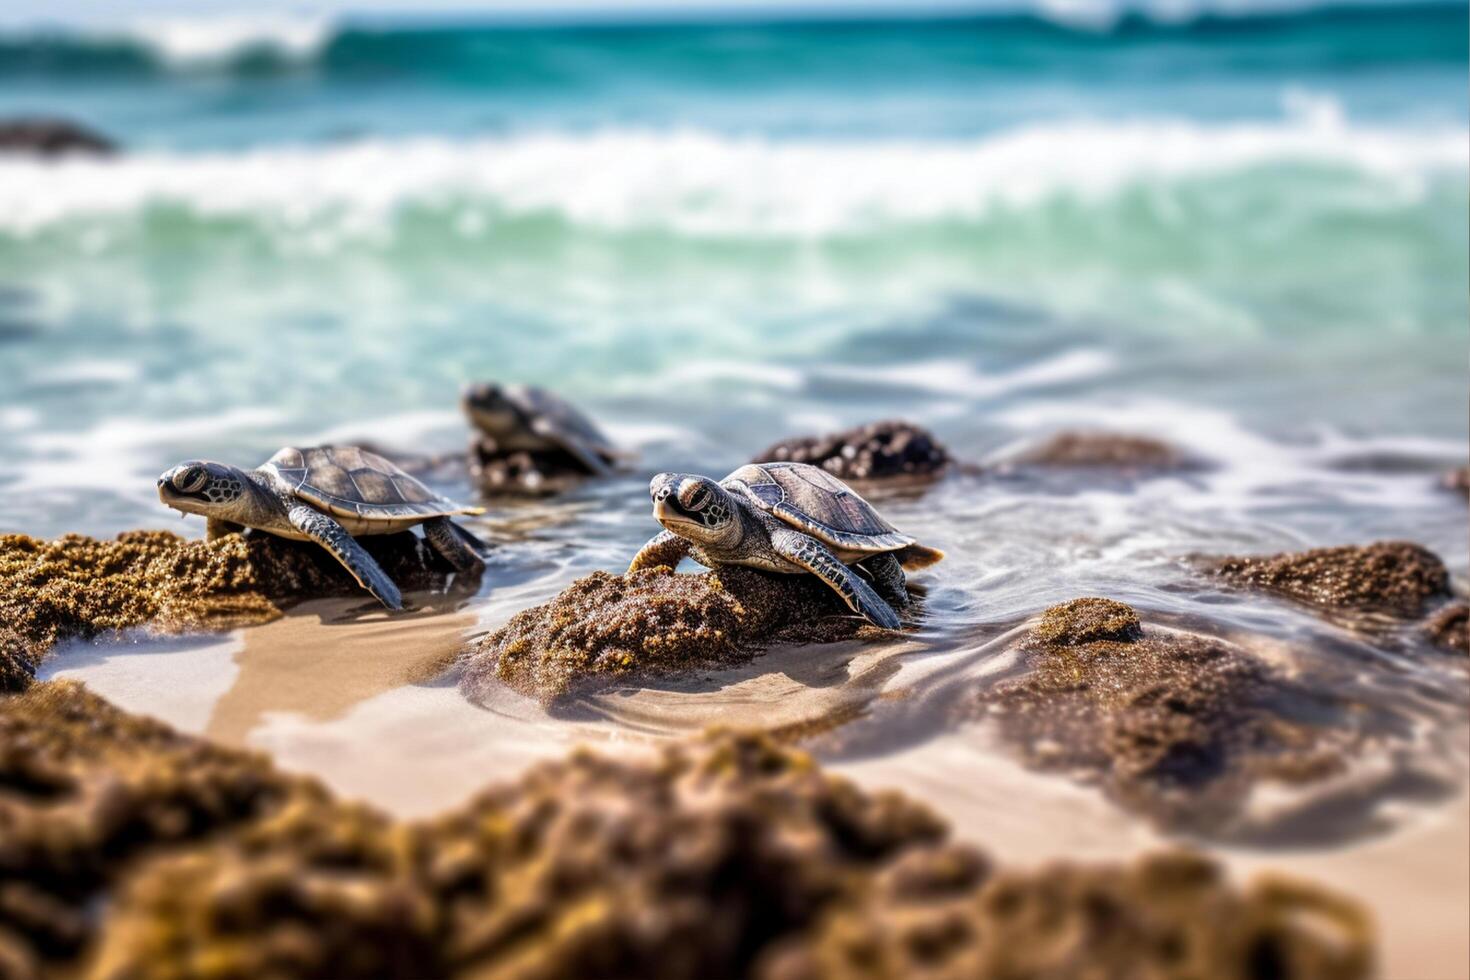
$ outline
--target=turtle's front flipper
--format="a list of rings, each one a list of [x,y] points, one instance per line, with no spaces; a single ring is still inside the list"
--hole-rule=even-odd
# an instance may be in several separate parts
[[[402,610],[402,600],[400,591],[371,555],[366,552],[337,521],[310,507],[298,505],[288,510],[288,520],[297,530],[326,549],[350,572],[360,585],[368,590],[389,610]]]
[[[633,558],[627,570],[630,573],[641,569],[663,565],[674,569],[690,551],[691,542],[669,531],[665,530],[648,541]]]
[[[485,564],[478,549],[484,546],[479,540],[456,524],[449,517],[439,517],[423,522],[425,537],[429,544],[459,572],[470,573],[483,571]]]
[[[771,545],[781,556],[814,574],[840,595],[849,607],[872,623],[886,629],[897,630],[902,626],[896,611],[876,593],[861,576],[845,565],[821,542],[811,536],[792,530],[779,530],[771,534]]]

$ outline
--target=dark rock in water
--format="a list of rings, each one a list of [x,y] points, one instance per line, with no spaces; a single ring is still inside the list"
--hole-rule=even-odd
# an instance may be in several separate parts
[[[865,480],[904,476],[923,477],[940,475],[951,462],[948,452],[928,430],[904,421],[887,420],[820,437],[799,437],[778,442],[753,458],[753,462],[792,461],[819,466],[843,480]]]
[[[219,747],[119,711],[77,685],[50,681],[0,702],[0,963],[8,976],[193,977],[580,976],[686,978],[845,976],[932,976],[1067,975],[1102,967],[1107,975],[1361,977],[1370,970],[1372,951],[1365,911],[1345,897],[1269,878],[1240,891],[1208,860],[1170,853],[1119,866],[1059,866],[1023,873],[998,870],[976,850],[947,842],[947,826],[926,807],[893,793],[871,793],[822,772],[811,759],[758,736],[715,733],[641,757],[578,751],[486,792],[439,819],[402,824],[363,806],[336,801],[316,781],[279,773],[259,755]],[[1013,974],[970,968],[1016,964]]]
[[[61,119],[45,118],[21,118],[0,121],[0,154],[22,153],[46,157],[53,157],[68,154],[79,154],[95,156],[108,156],[118,152],[119,147],[111,140],[78,124]]]
[[[872,630],[828,588],[812,576],[780,575],[738,567],[726,567],[698,574],[677,574],[662,566],[619,576],[600,571],[576,581],[550,602],[518,613],[505,626],[479,641],[466,655],[463,690],[476,698],[490,685],[501,682],[522,693],[550,701],[581,681],[681,673],[745,662],[761,648],[780,642],[819,642],[850,638]]]
[[[1419,616],[1431,600],[1449,595],[1448,573],[1438,556],[1414,543],[1390,541],[1363,546],[1341,546],[1267,556],[1212,559],[1205,562],[1206,567],[1231,583],[1283,595],[1327,610],[1387,614],[1408,619]]]
[[[1441,486],[1448,490],[1454,491],[1470,499],[1470,466],[1464,466],[1448,472],[1441,478]]]
[[[998,467],[1003,470],[1030,468],[1081,468],[1114,470],[1132,474],[1168,472],[1201,468],[1202,464],[1183,450],[1159,440],[1143,436],[1102,432],[1064,431],[1003,461]]]
[[[109,542],[71,534],[50,542],[19,535],[0,535],[0,664],[22,659],[33,666],[57,642],[146,624],[165,632],[229,628],[268,621],[293,601],[323,596],[367,596],[348,573],[320,547],[263,534],[233,535],[211,542],[184,539],[165,531],[134,531]],[[405,591],[444,590],[453,571],[411,533],[361,538],[362,543]],[[16,671],[5,667],[6,684],[15,687]]]
[[[1272,875],[1261,875],[1243,891],[1231,887],[1219,865],[1204,857],[1183,852],[1159,853],[1125,864],[1087,866],[1056,863],[1037,871],[993,871],[971,851],[952,847],[912,848],[879,875],[874,886],[826,916],[816,929],[771,959],[762,974],[770,980],[839,980],[882,977],[989,978],[1143,977],[1202,978],[1358,978],[1374,972],[1372,920],[1360,906],[1324,889]]]
[[[1342,771],[1359,737],[1332,701],[1297,688],[1263,662],[1231,643],[1209,636],[1142,626],[1135,611],[1125,604],[1101,598],[1082,598],[1050,609],[1018,647],[1022,673],[982,691],[974,704],[997,724],[1002,738],[1033,767],[1067,773],[1098,784],[1112,800],[1167,827],[1229,836],[1253,785],[1262,780],[1304,784]],[[1286,712],[1294,704],[1315,720],[1302,722]]]
[[[1442,648],[1462,654],[1470,654],[1470,605],[1464,602],[1454,602],[1442,608],[1430,618],[1424,627],[1424,632],[1431,642]]]
[[[500,452],[491,439],[480,437],[472,439],[469,451],[470,475],[479,491],[486,496],[509,495],[543,496],[563,492],[589,476],[588,471],[575,457],[561,450]]]

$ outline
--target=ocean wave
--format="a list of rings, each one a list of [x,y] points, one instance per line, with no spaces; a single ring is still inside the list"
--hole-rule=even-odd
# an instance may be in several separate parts
[[[966,141],[869,140],[777,140],[726,136],[702,131],[604,131],[588,134],[546,132],[477,140],[414,139],[200,154],[142,153],[112,160],[0,161],[0,233],[23,237],[69,221],[128,217],[162,209],[202,220],[237,219],[286,231],[325,229],[347,237],[389,235],[405,212],[438,214],[463,237],[477,237],[502,220],[548,216],[580,226],[618,232],[652,230],[691,236],[814,237],[870,233],[896,226],[970,222],[1059,200],[1096,201],[1125,191],[1233,174],[1309,169],[1373,182],[1368,193],[1352,196],[1332,191],[1334,206],[1381,210],[1421,202],[1436,174],[1462,179],[1470,164],[1470,132],[1463,127],[1378,128],[1348,123],[1330,101],[1297,98],[1288,117],[1276,122],[1211,125],[1179,120],[1039,124]]]
[[[670,54],[662,43],[645,50],[636,42],[650,33],[684,32],[696,59],[705,53],[697,46],[734,25],[744,37],[761,31],[768,41],[784,37],[805,45],[809,23],[755,13],[730,13],[728,21],[671,13],[666,21],[606,17],[576,26],[548,14],[544,27],[532,15],[525,24],[477,20],[414,19],[412,15],[373,19],[280,12],[90,19],[70,26],[46,20],[36,27],[16,19],[0,29],[0,74],[237,73],[253,76],[308,67],[327,72],[379,71],[387,66],[432,74],[486,59],[487,41],[493,48],[495,78],[518,65],[554,74],[566,45],[617,57]],[[894,32],[911,33],[968,31],[973,43],[1002,49],[1010,40],[1035,45],[1050,37],[1069,50],[1079,35],[1123,42],[1187,36],[1252,35],[1268,24],[1311,33],[1313,52],[1339,63],[1345,58],[1378,59],[1389,55],[1375,23],[1426,24],[1428,47],[1407,56],[1443,59],[1463,52],[1463,39],[1446,41],[1445,35],[1463,34],[1464,6],[1433,0],[1414,3],[1329,0],[1015,0],[988,12],[925,16],[875,13],[875,45]],[[753,45],[738,53],[720,46],[722,63],[732,56],[759,58],[765,45]],[[789,67],[795,51],[783,49],[769,68]],[[1302,58],[1304,50],[1293,49],[1289,57]]]
[[[13,27],[0,31],[0,72],[94,72],[107,73],[146,70],[198,72],[302,66],[313,62],[347,29],[328,16],[306,16],[269,12],[246,14],[199,16],[142,17],[110,23],[90,23],[67,28],[48,23],[37,28]]]

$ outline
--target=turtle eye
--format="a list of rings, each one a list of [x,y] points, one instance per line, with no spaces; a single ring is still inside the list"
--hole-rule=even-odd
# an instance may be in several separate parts
[[[691,481],[680,487],[679,498],[680,506],[685,510],[691,512],[697,512],[703,509],[709,502],[711,495],[708,488],[701,483]]]
[[[202,466],[191,466],[181,472],[176,474],[173,481],[176,489],[181,492],[188,493],[196,492],[202,488],[207,480],[208,474]]]

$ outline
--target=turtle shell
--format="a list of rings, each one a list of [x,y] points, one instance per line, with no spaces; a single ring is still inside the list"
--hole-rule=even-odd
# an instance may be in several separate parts
[[[743,466],[720,482],[728,488],[745,491],[748,499],[786,523],[839,549],[871,552],[894,551],[916,544],[916,539],[898,531],[881,516],[873,506],[843,482],[819,467],[796,462],[769,462]]]
[[[590,451],[606,455],[616,455],[615,447],[591,419],[562,398],[544,389],[523,385],[509,385],[502,389],[503,396],[521,412],[532,431],[541,436],[563,443],[575,443]]]
[[[362,449],[350,447],[283,448],[260,468],[274,474],[294,495],[334,515],[373,521],[385,521],[480,513],[480,508],[466,507],[436,494],[422,483],[382,457]]]

